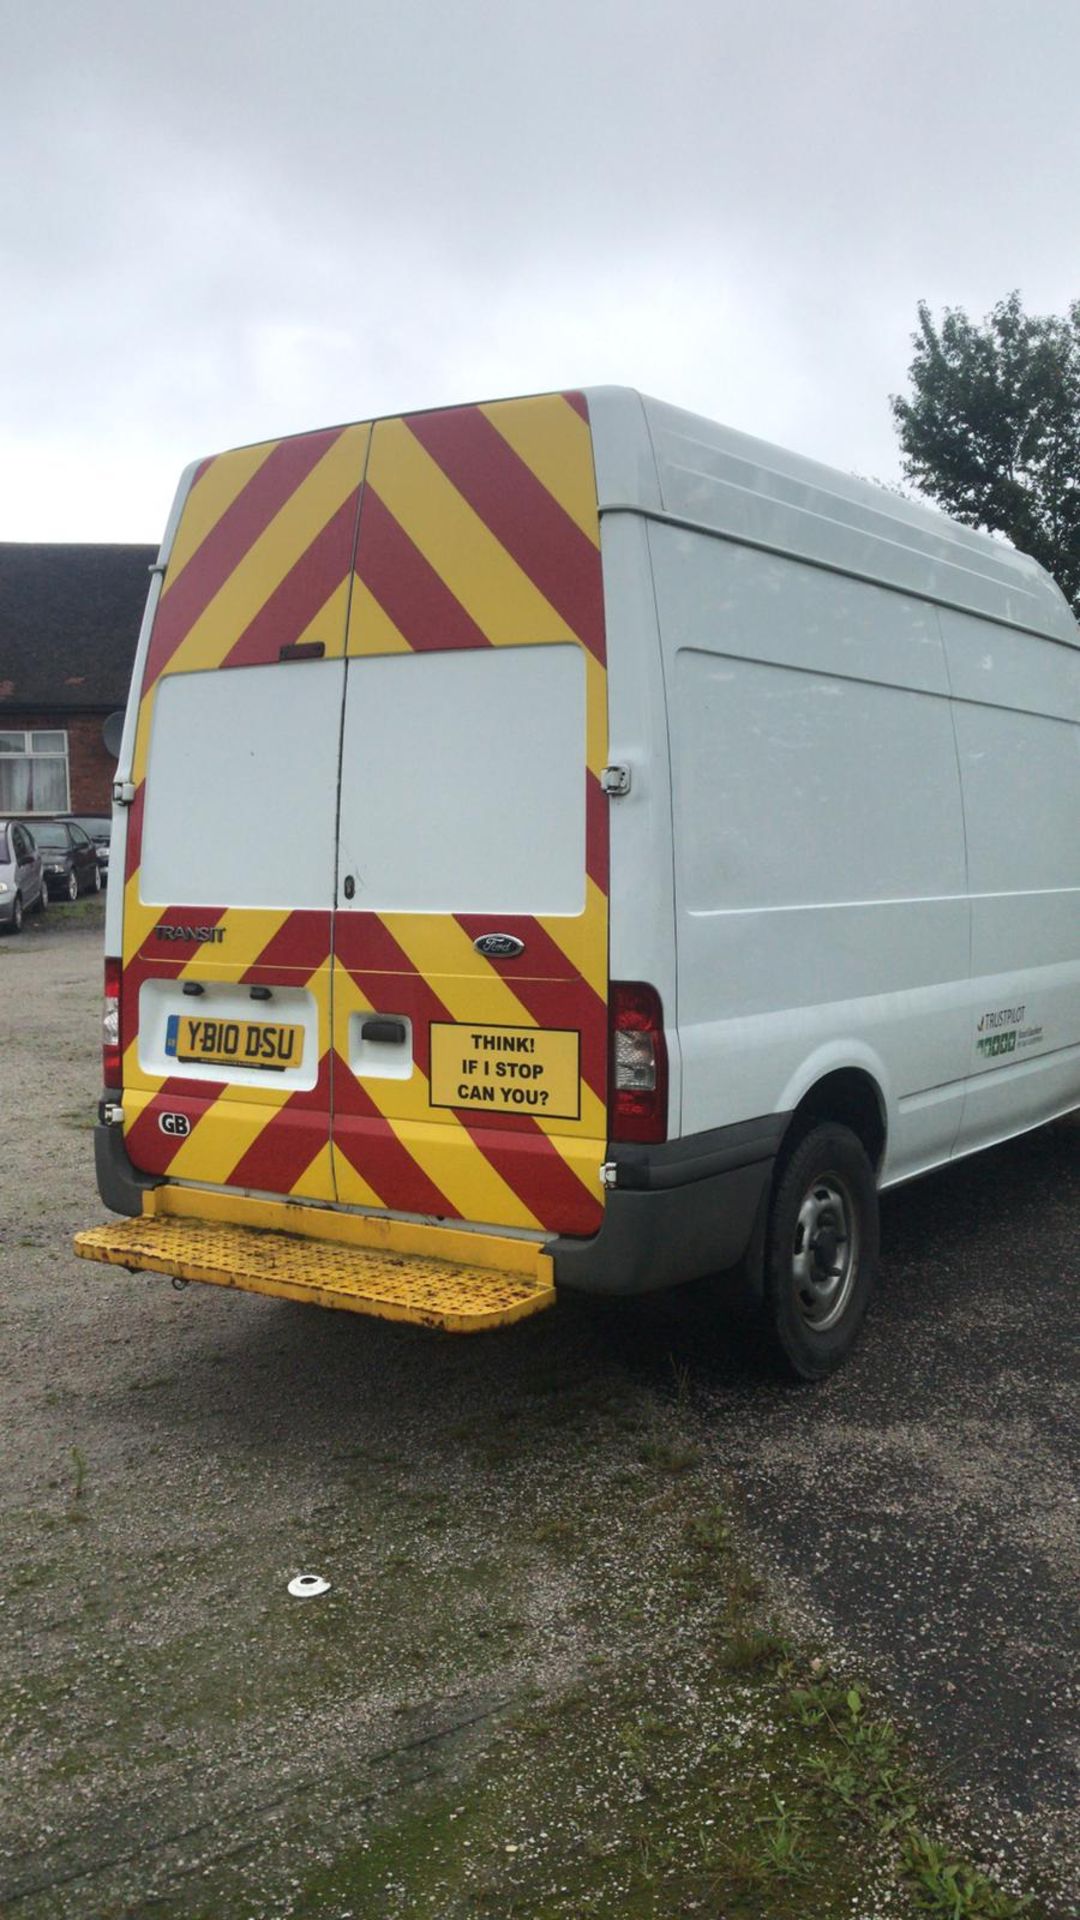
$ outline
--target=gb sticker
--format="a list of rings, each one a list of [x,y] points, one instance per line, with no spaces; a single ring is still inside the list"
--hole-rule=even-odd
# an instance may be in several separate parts
[[[173,1112],[162,1112],[158,1118],[159,1128],[164,1134],[175,1137],[183,1137],[189,1135],[191,1128],[191,1123],[187,1116],[181,1113]]]

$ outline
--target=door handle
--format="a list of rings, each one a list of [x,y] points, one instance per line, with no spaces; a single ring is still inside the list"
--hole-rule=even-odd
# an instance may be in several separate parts
[[[353,874],[349,874],[345,876],[343,888],[345,898],[351,901],[355,893],[355,880]]]
[[[405,1043],[407,1032],[405,1022],[399,1019],[386,1017],[376,1017],[365,1020],[361,1027],[361,1040],[401,1045]]]

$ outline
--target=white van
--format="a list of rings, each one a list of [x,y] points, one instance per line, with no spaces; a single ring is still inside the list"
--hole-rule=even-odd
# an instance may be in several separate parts
[[[152,581],[119,759],[107,928],[105,1089],[95,1147],[102,1200],[128,1219],[81,1233],[77,1251],[92,1258],[460,1330],[501,1324],[550,1304],[559,1290],[640,1293],[742,1264],[786,1365],[813,1378],[840,1361],[860,1327],[877,1268],[877,1192],[1080,1105],[1080,649],[1063,595],[1031,559],[886,492],[626,390],[602,388],[389,419],[261,444],[204,461],[184,474]]]

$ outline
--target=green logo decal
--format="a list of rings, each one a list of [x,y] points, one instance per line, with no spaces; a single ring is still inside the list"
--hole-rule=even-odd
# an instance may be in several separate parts
[[[976,1043],[977,1054],[984,1057],[993,1057],[1015,1052],[1017,1043],[1017,1034],[1015,1030],[994,1033],[978,1039]]]

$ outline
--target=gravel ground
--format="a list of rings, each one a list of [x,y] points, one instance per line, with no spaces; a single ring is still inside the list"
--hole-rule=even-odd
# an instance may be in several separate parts
[[[0,1695],[11,1793],[0,1827],[0,1909],[6,1917],[217,1914],[230,1855],[333,1847],[346,1776],[350,1814],[436,1771],[453,1779],[524,1680],[541,1689],[573,1674],[605,1632],[550,1543],[576,1501],[612,1594],[663,1582],[664,1526],[649,1547],[617,1519],[646,1430],[666,1405],[700,1452],[699,1474],[735,1509],[786,1613],[799,1630],[895,1693],[985,1863],[1000,1857],[1011,1884],[1048,1887],[1055,1914],[1072,1915],[1080,1870],[1077,1720],[1077,1271],[1080,1266],[1080,1132],[1047,1130],[886,1200],[883,1293],[855,1359],[838,1378],[812,1391],[773,1385],[747,1342],[693,1299],[545,1315],[504,1335],[464,1341],[92,1267],[68,1253],[71,1232],[102,1217],[93,1184],[90,1126],[96,1101],[101,914],[89,904],[0,943],[0,1109],[5,1205],[0,1223],[0,1311],[5,1357],[0,1423]],[[290,1602],[284,1582],[309,1564],[334,1582],[326,1601]],[[528,1579],[508,1573],[507,1541],[529,1544]],[[591,1407],[616,1409],[599,1454],[589,1424]]]
[[[1071,1914],[1080,1882],[1080,1479],[1080,1131],[1064,1126],[1045,1129],[885,1197],[882,1290],[862,1342],[846,1368],[818,1389],[788,1391],[747,1375],[744,1354],[725,1352],[723,1338],[687,1328],[670,1344],[693,1370],[695,1405],[773,1579],[803,1630],[884,1679],[904,1707],[986,1853],[1050,1871]]]

